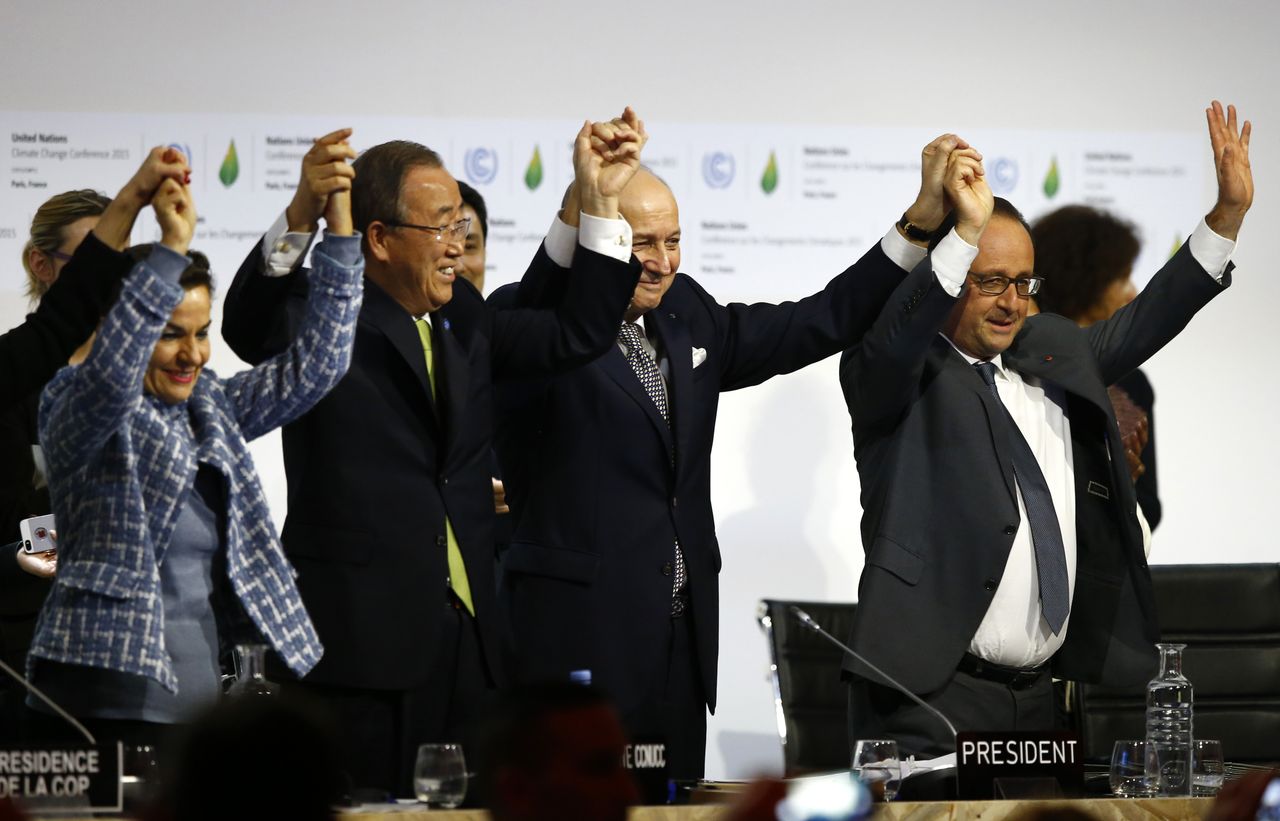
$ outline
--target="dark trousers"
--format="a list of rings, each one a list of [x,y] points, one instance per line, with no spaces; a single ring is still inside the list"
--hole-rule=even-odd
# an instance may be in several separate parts
[[[1020,688],[959,671],[940,689],[921,698],[948,718],[958,731],[1048,730],[1055,727],[1052,680],[1046,669],[1031,686]],[[897,741],[900,755],[932,758],[955,751],[955,742],[946,726],[936,717],[896,690],[855,676],[849,682],[849,704],[848,719],[850,750],[858,739],[892,739]]]
[[[338,723],[341,760],[354,790],[384,793],[399,797],[413,797],[414,791],[412,774],[418,746],[425,743],[461,743],[470,770],[479,756],[480,724],[492,705],[496,691],[494,680],[482,655],[477,623],[450,592],[440,612],[444,627],[433,657],[431,678],[418,687],[406,690],[378,690],[332,686],[304,681],[289,685],[320,701]]]
[[[704,774],[707,718],[705,690],[697,662],[692,610],[688,608],[683,616],[667,619],[668,651],[665,674],[654,677],[651,690],[642,704],[632,706],[622,705],[623,722],[632,741],[644,742],[661,739],[665,741],[668,778],[684,780],[700,780]]]

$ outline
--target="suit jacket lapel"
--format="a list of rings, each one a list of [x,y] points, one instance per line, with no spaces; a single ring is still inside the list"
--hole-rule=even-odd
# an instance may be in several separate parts
[[[688,438],[691,425],[691,413],[682,413],[684,403],[692,402],[692,343],[687,327],[672,313],[668,313],[660,307],[652,312],[653,326],[662,342],[666,355],[670,377],[668,381],[668,409],[672,429],[675,434],[675,448],[674,461],[678,468],[681,455],[689,452]]]
[[[615,344],[598,362],[601,368],[628,396],[639,405],[662,440],[669,454],[673,451],[673,441],[671,432],[635,373],[619,348]]]
[[[415,375],[425,398],[428,407],[433,409],[431,419],[438,425],[438,413],[434,413],[434,404],[431,400],[430,384],[426,367],[426,362],[421,339],[412,317],[377,284],[366,277],[364,299],[359,322],[375,329],[387,337],[391,344]]]

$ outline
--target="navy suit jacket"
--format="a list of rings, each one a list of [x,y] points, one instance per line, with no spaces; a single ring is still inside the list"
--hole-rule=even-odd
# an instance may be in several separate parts
[[[840,377],[852,419],[863,506],[862,537],[866,557],[850,645],[916,693],[930,692],[943,685],[956,668],[988,608],[999,583],[1019,522],[1010,454],[997,433],[1000,410],[977,373],[938,332],[957,300],[942,289],[927,259],[905,279],[861,344],[843,354]],[[1220,286],[1183,246],[1132,303],[1108,320],[1083,329],[1059,315],[1031,316],[1002,358],[1004,366],[1066,390],[1076,490],[1077,572],[1066,642],[1053,658],[1055,676],[1111,685],[1143,683],[1154,673],[1159,630],[1127,463],[1106,387],[1139,366],[1183,329],[1192,316],[1230,282],[1229,270]],[[844,668],[879,681],[848,657]]]
[[[794,303],[720,305],[694,279],[679,273],[658,306],[646,315],[646,330],[669,362],[668,390],[671,424],[669,429],[616,344],[588,365],[549,379],[503,385],[498,390],[498,450],[514,522],[514,536],[501,561],[501,595],[507,606],[518,678],[565,678],[570,670],[591,669],[594,682],[610,692],[624,713],[638,705],[652,680],[666,674],[667,622],[671,610],[673,545],[678,538],[686,560],[699,666],[710,708],[715,706],[718,629],[718,574],[722,561],[711,508],[710,461],[719,394],[799,369],[833,354],[860,338],[904,273],[877,245],[818,293]],[[562,272],[542,253],[518,290],[509,286],[490,297],[491,305],[536,304],[556,292]]]
[[[346,377],[313,410],[283,430],[283,447],[288,486],[288,512],[282,535],[285,551],[299,572],[298,585],[326,651],[308,681],[376,689],[409,689],[440,673],[428,664],[436,646],[447,576],[445,518],[451,521],[464,559],[486,660],[495,678],[502,680],[498,633],[494,616],[494,512],[492,488],[492,381],[571,368],[595,358],[613,342],[616,327],[636,282],[640,268],[579,248],[570,282],[556,309],[491,312],[470,282],[455,280],[452,302],[432,315],[437,397],[432,401],[421,341],[411,316],[378,285],[366,278],[351,367]],[[223,333],[233,350],[246,361],[258,361],[289,339],[308,276],[303,269],[281,278],[264,277],[260,243],[239,271],[226,299]]]

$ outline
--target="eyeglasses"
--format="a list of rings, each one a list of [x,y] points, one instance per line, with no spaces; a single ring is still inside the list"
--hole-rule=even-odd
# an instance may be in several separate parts
[[[73,255],[55,250],[51,251],[46,251],[45,253],[52,258],[65,263],[70,261]]]
[[[451,225],[447,226],[430,226],[413,224],[390,220],[382,220],[381,222],[389,227],[407,228],[434,234],[434,240],[438,242],[458,242],[464,240],[468,233],[472,220],[471,218],[464,218]]]
[[[1001,295],[1006,291],[1010,284],[1014,285],[1018,296],[1027,297],[1038,293],[1044,281],[1044,277],[1035,276],[1012,278],[1001,275],[983,276],[971,274],[972,278],[981,292],[988,295]]]

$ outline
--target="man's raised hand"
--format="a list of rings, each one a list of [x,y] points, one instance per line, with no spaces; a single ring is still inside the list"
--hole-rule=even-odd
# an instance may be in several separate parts
[[[355,159],[356,153],[348,141],[353,129],[343,128],[318,138],[303,157],[299,182],[293,198],[286,210],[287,229],[292,232],[312,233],[316,230],[321,216],[325,216],[331,194],[342,192],[350,192],[355,173],[349,161]],[[328,227],[334,232],[332,223]],[[349,219],[349,203],[347,209]]]
[[[1246,120],[1241,128],[1237,129],[1237,114],[1234,105],[1228,105],[1225,116],[1221,102],[1214,100],[1206,112],[1218,186],[1217,202],[1206,218],[1206,223],[1215,233],[1232,240],[1236,239],[1244,217],[1252,204],[1254,189],[1249,156],[1249,145],[1251,134],[1251,123]]]
[[[647,139],[643,123],[629,106],[620,117],[607,122],[584,124],[575,141],[574,157],[576,188],[582,204],[582,211],[593,216],[617,218],[617,198],[639,168],[641,151]]]
[[[946,199],[944,187],[949,160],[952,152],[971,148],[967,141],[954,134],[947,133],[938,137],[923,148],[921,158],[921,186],[915,202],[903,215],[913,225],[930,232],[934,231],[943,221],[950,208]],[[981,155],[975,152],[976,160],[982,161]]]
[[[973,147],[953,150],[948,158],[944,187],[947,198],[956,212],[956,232],[964,241],[976,246],[992,214],[994,206],[994,197],[986,181],[980,154]]]

